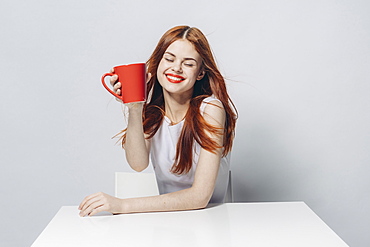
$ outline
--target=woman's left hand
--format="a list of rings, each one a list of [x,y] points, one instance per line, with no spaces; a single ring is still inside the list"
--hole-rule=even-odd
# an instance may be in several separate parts
[[[114,214],[117,213],[121,213],[122,211],[122,199],[117,198],[101,192],[99,192],[86,197],[85,198],[81,203],[79,206],[80,214],[78,214],[82,217],[87,216],[91,216],[103,211],[106,211]]]

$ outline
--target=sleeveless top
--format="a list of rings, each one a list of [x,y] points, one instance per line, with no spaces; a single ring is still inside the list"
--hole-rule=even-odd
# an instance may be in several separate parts
[[[201,146],[195,140],[193,147],[193,162],[191,170],[185,174],[179,175],[171,173],[171,169],[174,163],[176,152],[176,148],[178,141],[184,122],[184,120],[174,125],[171,125],[171,121],[165,115],[162,124],[156,133],[152,138],[150,152],[151,162],[153,166],[156,176],[159,192],[160,194],[164,194],[190,188],[193,184],[195,172],[199,157]],[[228,183],[230,166],[229,161],[229,154],[226,157],[222,157],[220,161],[220,165],[214,191],[210,203],[223,203],[225,197]],[[200,107],[200,112],[203,116],[204,109],[207,103],[215,100],[220,101],[212,96],[204,99]]]

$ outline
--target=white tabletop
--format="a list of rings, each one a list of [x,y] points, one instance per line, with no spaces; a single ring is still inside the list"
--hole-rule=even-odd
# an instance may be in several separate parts
[[[216,205],[200,210],[175,212],[147,213],[119,215],[104,215],[82,218],[78,215],[79,211],[76,206],[63,206],[31,247],[88,246],[131,246],[172,246],[184,246],[188,247],[199,246],[276,246],[293,247],[314,246],[336,247],[347,246],[304,202],[285,202],[283,203],[236,203]]]

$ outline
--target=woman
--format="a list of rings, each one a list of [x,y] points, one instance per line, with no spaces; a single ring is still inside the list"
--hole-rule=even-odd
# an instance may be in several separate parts
[[[147,63],[148,77],[147,85],[148,99],[146,103],[139,103],[127,104],[129,114],[127,127],[122,133],[122,145],[126,153],[126,158],[129,164],[134,170],[139,172],[148,167],[150,157],[156,174],[160,196],[125,199],[119,199],[103,193],[96,193],[85,198],[79,207],[81,216],[92,215],[102,211],[107,211],[113,213],[126,213],[160,211],[190,210],[204,208],[210,202],[223,202],[226,192],[228,180],[229,162],[228,155],[231,150],[234,134],[236,119],[236,110],[227,93],[225,82],[217,67],[207,40],[199,29],[186,26],[179,26],[171,29],[163,35]],[[120,94],[120,83],[116,81],[118,77],[114,76],[110,80],[117,94]]]

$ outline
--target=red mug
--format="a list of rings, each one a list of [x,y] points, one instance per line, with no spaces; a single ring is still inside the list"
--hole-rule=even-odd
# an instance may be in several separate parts
[[[123,65],[114,67],[114,73],[107,73],[103,75],[101,79],[103,85],[111,94],[119,99],[124,103],[143,102],[146,100],[146,63],[137,63],[135,64]],[[105,77],[114,75],[118,75],[118,80],[121,84],[121,95],[116,94],[113,90],[109,88],[105,82]]]

